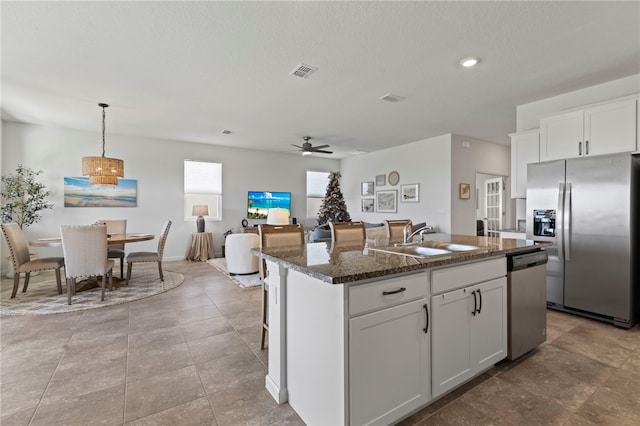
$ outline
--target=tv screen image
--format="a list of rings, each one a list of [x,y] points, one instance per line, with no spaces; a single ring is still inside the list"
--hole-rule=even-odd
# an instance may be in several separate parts
[[[291,192],[253,191],[248,191],[248,202],[247,219],[266,219],[269,208],[282,208],[291,211]]]

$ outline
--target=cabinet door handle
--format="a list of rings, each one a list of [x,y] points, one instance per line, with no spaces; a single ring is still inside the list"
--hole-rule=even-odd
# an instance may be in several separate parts
[[[578,153],[580,157],[582,154],[582,143],[580,140],[578,146],[579,148]]]
[[[476,291],[475,290],[471,292],[473,293],[472,294],[474,299],[474,308],[472,312],[471,312],[474,317],[476,315],[477,307]]]
[[[390,295],[400,293],[406,291],[406,288],[402,287],[396,290],[390,291],[383,291],[382,295]]]
[[[426,317],[426,323],[424,328],[423,329],[423,330],[425,334],[428,333],[429,325],[429,316],[428,305],[424,303],[423,307],[425,311]]]
[[[587,139],[585,142],[585,155],[589,155],[589,142]]]
[[[482,309],[482,296],[481,291],[479,288],[477,291],[479,298],[479,307],[477,313],[480,314]]]

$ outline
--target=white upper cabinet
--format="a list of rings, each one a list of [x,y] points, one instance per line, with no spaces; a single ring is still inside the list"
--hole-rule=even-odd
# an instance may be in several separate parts
[[[637,97],[633,97],[545,117],[540,120],[540,161],[571,158],[593,155],[635,151],[637,146]]]
[[[539,129],[529,131],[510,134],[511,140],[511,198],[526,198],[527,176],[527,165],[531,163],[536,163],[540,161],[539,146],[540,148],[539,137]]]

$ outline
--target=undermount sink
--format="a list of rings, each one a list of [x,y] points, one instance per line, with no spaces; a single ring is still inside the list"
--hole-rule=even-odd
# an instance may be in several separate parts
[[[430,247],[416,246],[410,246],[409,245],[405,246],[374,247],[369,248],[369,250],[385,252],[389,253],[413,256],[419,257],[436,256],[434,255],[450,254],[451,251],[443,249]]]
[[[382,247],[370,247],[369,250],[416,257],[425,257],[449,254],[456,252],[461,252],[477,250],[478,247],[469,245],[457,244],[447,242],[425,241],[418,244],[404,244]]]
[[[455,252],[466,251],[470,251],[478,249],[478,247],[469,245],[458,244],[450,243],[442,243],[441,242],[433,244],[435,247]]]

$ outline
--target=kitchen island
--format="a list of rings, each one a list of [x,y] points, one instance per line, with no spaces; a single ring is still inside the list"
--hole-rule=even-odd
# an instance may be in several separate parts
[[[287,401],[307,424],[329,425],[350,424],[388,424],[398,421],[488,369],[507,356],[506,255],[538,250],[542,247],[532,241],[443,234],[430,234],[421,245],[396,247],[385,239],[354,243],[320,243],[265,249],[262,254],[267,263],[269,294],[269,369],[266,381],[267,390],[280,403]]]

